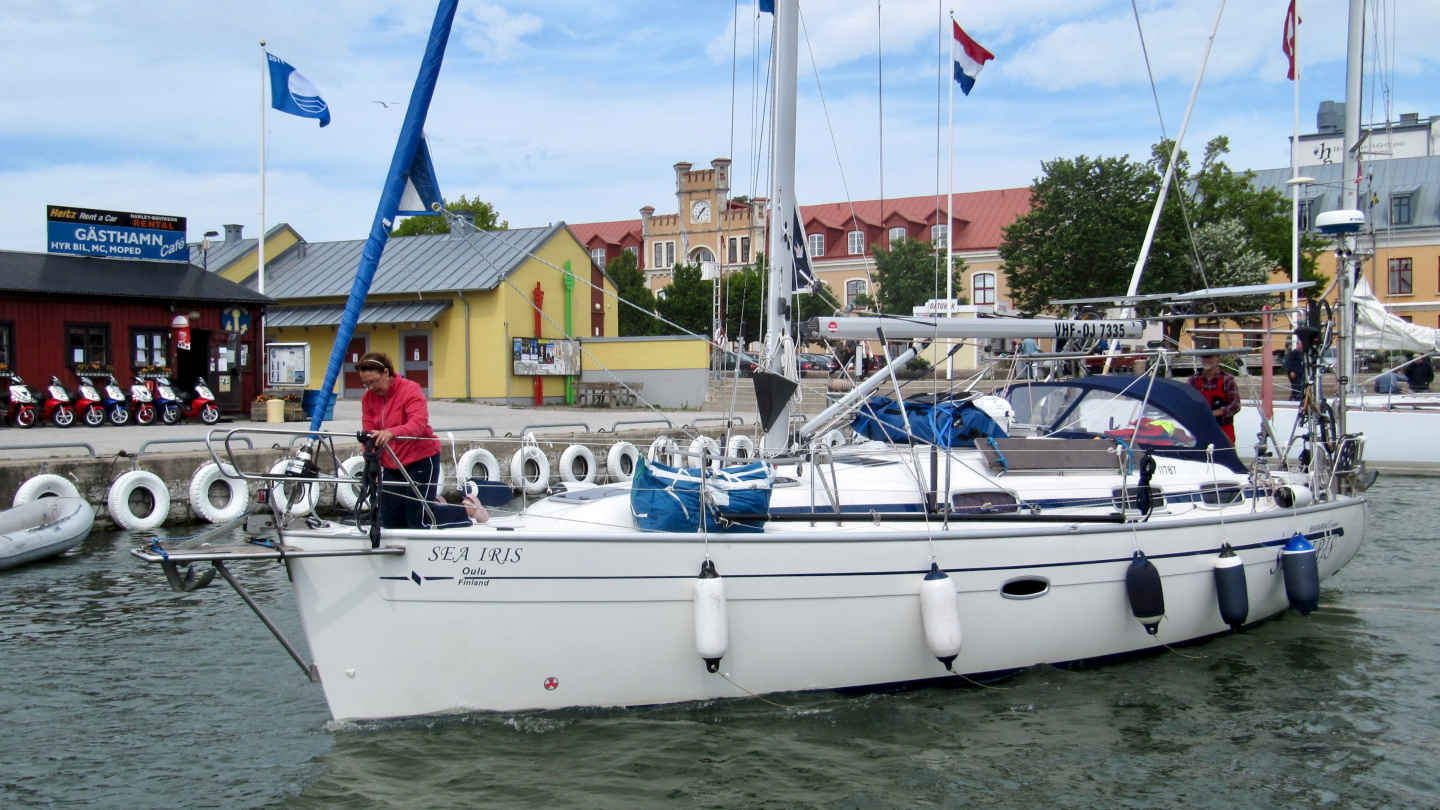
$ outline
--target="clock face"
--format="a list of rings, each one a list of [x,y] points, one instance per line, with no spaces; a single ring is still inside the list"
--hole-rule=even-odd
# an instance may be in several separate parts
[[[699,223],[708,222],[710,219],[710,205],[709,201],[703,200],[698,200],[692,203],[692,221]]]

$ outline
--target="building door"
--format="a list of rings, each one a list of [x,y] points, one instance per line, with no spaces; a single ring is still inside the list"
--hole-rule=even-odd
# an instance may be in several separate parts
[[[173,381],[177,392],[191,393],[198,378],[204,378],[214,392],[216,382],[211,378],[210,369],[211,349],[210,345],[211,331],[191,327],[190,332],[190,349],[183,349],[176,346],[175,354],[176,360],[174,369],[175,373]]]
[[[428,397],[432,393],[431,378],[432,367],[431,358],[431,332],[426,331],[401,333],[401,372],[403,376],[421,386]]]
[[[244,407],[238,363],[239,336],[228,332],[210,332],[208,365],[211,372],[206,376],[211,384],[212,392],[215,396],[217,406],[223,412],[241,411]]]
[[[356,365],[361,357],[369,351],[368,334],[356,334],[350,341],[347,348],[345,358],[342,391],[342,397],[361,397],[365,390],[356,369]]]

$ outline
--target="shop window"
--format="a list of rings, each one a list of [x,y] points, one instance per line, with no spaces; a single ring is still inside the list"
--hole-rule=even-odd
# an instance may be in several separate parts
[[[1409,258],[1397,258],[1388,260],[1388,293],[1392,295],[1413,295],[1413,260]]]
[[[864,232],[860,230],[853,230],[848,233],[848,255],[863,255],[865,244]]]
[[[14,322],[0,322],[0,365],[9,370],[14,370],[16,361],[14,349]]]
[[[976,273],[972,278],[972,286],[973,300],[976,305],[994,305],[996,301],[996,276],[992,273]]]
[[[807,236],[807,245],[808,255],[812,257],[822,257],[825,252],[825,235],[822,233],[814,233]]]
[[[109,326],[101,324],[67,324],[67,349],[66,364],[71,367],[88,364],[103,366],[109,363]]]
[[[169,329],[131,329],[131,338],[130,362],[132,369],[140,369],[146,367],[164,368],[169,366]]]

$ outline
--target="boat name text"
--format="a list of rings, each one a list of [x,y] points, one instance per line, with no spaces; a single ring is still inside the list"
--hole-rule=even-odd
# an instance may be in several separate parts
[[[467,545],[461,546],[433,546],[427,561],[436,562],[485,562],[498,564],[519,563],[524,547],[484,547],[474,548]]]

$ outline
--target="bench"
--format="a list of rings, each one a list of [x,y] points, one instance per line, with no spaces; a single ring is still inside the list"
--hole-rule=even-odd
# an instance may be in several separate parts
[[[576,403],[581,406],[596,407],[631,407],[638,403],[638,393],[643,390],[643,383],[595,382],[577,382],[576,387]]]

